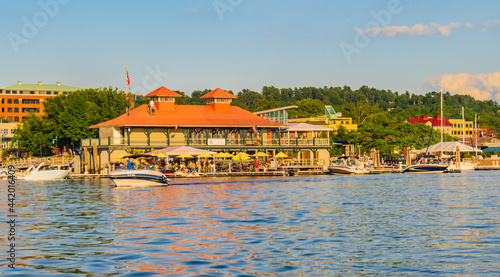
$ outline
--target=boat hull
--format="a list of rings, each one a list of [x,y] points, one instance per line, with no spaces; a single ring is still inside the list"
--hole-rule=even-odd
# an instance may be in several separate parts
[[[32,173],[21,178],[19,179],[28,180],[61,180],[66,179],[70,172],[69,170],[49,170],[45,171],[40,171]]]
[[[368,174],[369,172],[368,170],[362,169],[353,168],[348,166],[339,165],[335,165],[333,166],[329,166],[328,169],[330,174],[337,175],[353,175]]]
[[[118,187],[136,187],[157,186],[161,186],[168,185],[168,180],[165,175],[158,171],[148,170],[117,170],[109,173],[108,178]]]
[[[414,165],[410,166],[402,171],[402,173],[442,173],[448,169],[449,165],[443,164],[416,164],[418,165]]]

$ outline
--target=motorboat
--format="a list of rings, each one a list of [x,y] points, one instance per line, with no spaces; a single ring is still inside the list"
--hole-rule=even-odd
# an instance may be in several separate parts
[[[356,175],[367,174],[369,173],[369,169],[365,168],[365,165],[356,158],[352,157],[342,157],[334,163],[328,167],[329,173],[335,175]]]
[[[417,164],[408,166],[408,167],[403,170],[402,173],[442,173],[446,171],[450,166],[450,164],[446,163],[442,163],[437,160],[436,156],[432,155],[427,155],[423,157],[422,157]]]
[[[18,179],[25,180],[59,180],[66,179],[70,172],[70,170],[54,169],[48,164],[43,162],[36,165],[32,165],[18,177]]]
[[[447,164],[433,163],[429,163],[431,164],[420,164],[412,165],[406,168],[401,172],[403,173],[442,173],[448,169],[449,165]]]
[[[118,187],[135,187],[158,186],[163,186],[168,185],[168,180],[166,176],[162,173],[153,169],[119,169],[109,173],[108,178]]]

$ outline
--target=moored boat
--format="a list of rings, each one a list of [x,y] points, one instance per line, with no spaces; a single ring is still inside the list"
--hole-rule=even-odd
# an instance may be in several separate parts
[[[39,164],[31,166],[18,177],[18,179],[25,180],[31,180],[35,181],[40,180],[61,180],[66,179],[70,172],[69,170],[55,169],[51,168],[49,164],[43,162]]]
[[[119,169],[109,173],[108,178],[118,187],[134,187],[157,186],[168,185],[168,180],[165,175],[158,171],[146,169],[135,169],[129,170],[123,169]]]
[[[359,162],[356,158],[348,157],[341,157],[337,162],[332,164],[328,168],[329,173],[335,175],[353,175],[368,174],[369,170],[365,167],[363,163]]]
[[[420,164],[412,165],[406,168],[401,172],[403,173],[442,173],[448,169],[449,165],[447,164],[441,164],[435,163],[437,164]]]

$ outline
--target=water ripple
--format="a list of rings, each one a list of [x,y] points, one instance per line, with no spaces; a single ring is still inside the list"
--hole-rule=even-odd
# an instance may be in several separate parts
[[[0,268],[1,276],[40,276],[54,274],[65,276],[194,276],[272,276],[318,276],[377,275],[387,276],[458,275],[500,275],[500,207],[499,172],[486,171],[418,176],[401,174],[357,176],[319,176],[264,178],[211,178],[196,180],[179,180],[171,186],[134,189],[115,189],[108,180],[49,182],[40,183],[20,182],[17,187],[18,199],[16,205],[19,220],[17,269]],[[6,182],[2,181],[2,192],[5,200]],[[0,239],[6,248],[6,237]]]

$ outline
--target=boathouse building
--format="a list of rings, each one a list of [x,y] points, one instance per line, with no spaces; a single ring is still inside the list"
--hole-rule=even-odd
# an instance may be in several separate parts
[[[302,163],[309,164],[328,165],[330,156],[329,129],[322,127],[312,128],[294,129],[289,125],[269,120],[236,106],[232,106],[231,102],[236,96],[218,88],[200,97],[206,100],[206,105],[175,105],[175,98],[181,95],[165,87],[161,87],[144,96],[150,99],[149,104],[142,105],[125,113],[114,119],[91,126],[99,129],[99,138],[82,139],[82,146],[86,154],[84,159],[90,163],[95,163],[95,169],[105,169],[114,157],[137,150],[149,151],[168,147],[185,145],[217,152],[246,152],[251,154],[257,152],[266,152],[272,156],[280,151],[284,151],[289,153]]]

